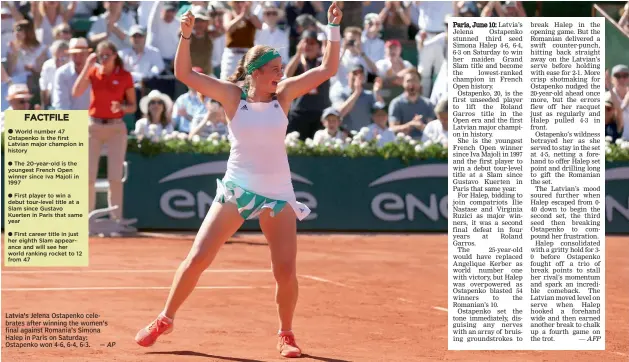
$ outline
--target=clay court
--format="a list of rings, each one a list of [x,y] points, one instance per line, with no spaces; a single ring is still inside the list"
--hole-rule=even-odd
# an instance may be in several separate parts
[[[198,286],[177,315],[174,332],[161,338],[152,348],[141,348],[133,341],[136,331],[151,321],[161,309],[169,290],[175,270],[188,251],[194,235],[146,235],[136,238],[91,239],[90,247],[91,262],[89,268],[71,269],[2,268],[2,313],[97,313],[110,324],[89,337],[90,348],[62,348],[2,349],[2,360],[7,361],[276,361],[283,360],[275,350],[277,324],[274,297],[274,282],[270,267],[269,249],[260,233],[243,233],[237,235],[222,249],[213,265],[200,279]],[[447,236],[443,234],[364,234],[299,234],[298,267],[300,294],[294,329],[307,361],[629,361],[629,237],[607,236],[606,351],[564,352],[519,351],[487,352],[447,351]],[[115,342],[115,346],[107,347],[108,342]]]

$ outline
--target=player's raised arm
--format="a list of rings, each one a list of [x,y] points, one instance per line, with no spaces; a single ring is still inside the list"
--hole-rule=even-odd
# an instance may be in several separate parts
[[[339,25],[342,18],[342,12],[334,1],[328,11],[328,36],[326,48],[323,60],[321,65],[311,69],[298,76],[289,78],[282,81],[278,86],[278,99],[283,103],[289,103],[294,99],[302,96],[318,86],[336,74],[340,63],[340,42],[341,38]]]
[[[238,104],[241,90],[236,84],[218,79],[193,71],[192,66],[190,52],[190,40],[192,36],[192,32],[195,19],[190,9],[181,18],[181,29],[180,40],[174,62],[174,69],[176,78],[189,87],[204,95],[216,100],[222,104],[228,114],[233,115]]]

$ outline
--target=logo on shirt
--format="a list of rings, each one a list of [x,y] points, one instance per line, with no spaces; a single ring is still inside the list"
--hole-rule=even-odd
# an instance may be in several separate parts
[[[239,109],[243,110],[248,110],[247,106],[245,105],[247,104],[243,105],[244,106]]]
[[[274,106],[275,108],[279,108],[279,106],[276,102]]]
[[[118,85],[119,83],[119,81],[118,80],[114,80],[112,81],[113,85]]]

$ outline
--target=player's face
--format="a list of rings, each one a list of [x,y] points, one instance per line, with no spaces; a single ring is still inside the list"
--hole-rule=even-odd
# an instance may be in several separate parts
[[[284,75],[282,61],[281,63],[281,58],[275,58],[260,68],[256,73],[256,86],[262,90],[267,91],[271,93],[275,93],[277,89],[278,84]]]

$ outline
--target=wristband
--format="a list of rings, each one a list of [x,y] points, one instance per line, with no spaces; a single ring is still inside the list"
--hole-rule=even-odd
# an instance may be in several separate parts
[[[329,23],[327,29],[327,37],[329,41],[338,42],[340,42],[341,38],[340,32],[340,28],[338,24],[333,24]]]

